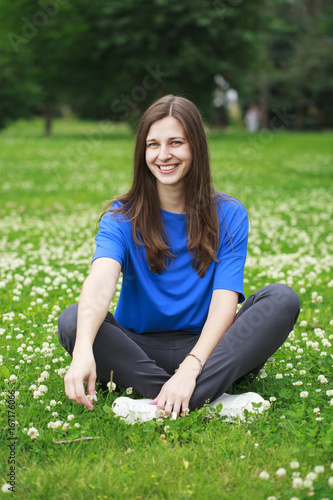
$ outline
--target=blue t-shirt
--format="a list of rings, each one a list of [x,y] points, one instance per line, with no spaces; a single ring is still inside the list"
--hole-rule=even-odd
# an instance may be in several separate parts
[[[115,313],[115,317],[121,326],[138,334],[143,333],[182,330],[200,334],[205,323],[214,289],[226,289],[239,293],[239,303],[245,300],[243,288],[243,274],[247,250],[248,228],[248,219],[246,209],[237,201],[231,198],[217,204],[219,219],[220,235],[217,256],[219,262],[212,261],[203,278],[199,277],[196,270],[192,268],[192,257],[187,248],[185,215],[168,212],[161,209],[161,217],[171,250],[174,256],[170,266],[160,274],[150,272],[143,245],[137,246],[132,237],[132,222],[122,214],[112,215],[110,211],[105,214],[99,225],[99,231],[95,239],[97,247],[93,259],[108,257],[117,260],[122,266],[123,280],[119,298]],[[112,209],[121,206],[121,202],[114,202]]]

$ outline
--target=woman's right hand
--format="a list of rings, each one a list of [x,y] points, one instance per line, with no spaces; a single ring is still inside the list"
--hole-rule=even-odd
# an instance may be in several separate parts
[[[110,258],[98,258],[93,262],[90,273],[83,285],[78,306],[77,333],[72,362],[64,379],[66,395],[72,400],[93,410],[92,402],[88,398],[89,395],[93,401],[98,401],[95,393],[96,373],[96,365],[93,353],[93,345],[97,332],[105,318],[116,289],[116,285],[121,271],[121,266],[119,262]],[[87,395],[85,394],[84,385],[84,380],[87,380]]]
[[[93,410],[93,404],[87,396],[91,396],[93,401],[98,401],[95,393],[96,373],[96,365],[91,345],[84,349],[74,350],[73,355],[73,359],[64,380],[65,384],[65,392],[69,399],[87,407],[91,410]],[[83,383],[85,379],[87,382],[87,395],[85,394],[84,383]]]

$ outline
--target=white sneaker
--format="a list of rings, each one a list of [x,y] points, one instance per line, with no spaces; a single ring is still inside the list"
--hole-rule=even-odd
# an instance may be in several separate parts
[[[134,399],[127,397],[118,397],[112,405],[113,412],[118,416],[124,421],[129,424],[134,424],[137,422],[146,422],[155,418],[159,416],[156,410],[156,405],[152,405],[148,404],[153,400],[151,399]]]
[[[239,419],[241,420],[245,420],[244,410],[247,410],[251,413],[262,413],[262,412],[266,406],[266,401],[259,395],[255,393],[251,392],[247,392],[247,393],[235,395],[230,395],[226,393],[223,394],[218,398],[209,404],[209,407],[216,408],[220,404],[222,404],[222,409],[219,413],[220,416],[224,416],[228,417],[223,421],[232,422]],[[254,408],[251,403],[263,403],[259,408]]]

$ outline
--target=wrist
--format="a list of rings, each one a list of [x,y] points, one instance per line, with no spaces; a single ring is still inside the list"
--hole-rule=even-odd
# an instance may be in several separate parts
[[[184,359],[180,366],[182,368],[187,370],[191,372],[195,375],[196,379],[201,373],[201,366],[198,361],[194,356],[189,356],[189,355],[184,358]]]
[[[72,354],[74,358],[74,356],[77,355],[92,353],[93,352],[92,343],[88,340],[83,340],[79,341],[76,341]]]

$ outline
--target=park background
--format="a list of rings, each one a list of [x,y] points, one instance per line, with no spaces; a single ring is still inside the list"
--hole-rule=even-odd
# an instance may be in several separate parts
[[[16,498],[47,499],[249,499],[330,499],[333,493],[333,404],[332,361],[333,320],[332,239],[333,5],[322,1],[276,0],[151,1],[19,0],[12,2],[0,0],[0,240],[0,307],[1,448],[0,477],[3,485],[14,482]],[[268,283],[282,282],[291,286],[301,297],[301,315],[293,332],[252,385],[246,380],[241,387],[231,387],[231,392],[258,391],[272,406],[254,421],[231,424],[196,410],[187,418],[129,426],[115,418],[110,408],[113,400],[129,388],[119,388],[106,395],[99,387],[94,413],[69,401],[64,394],[63,378],[70,361],[57,341],[57,318],[62,309],[78,299],[82,283],[88,273],[99,216],[106,201],[130,188],[135,127],[144,108],[167,92],[183,95],[196,103],[204,118],[210,148],[213,180],[216,188],[240,199],[248,209],[251,220],[248,257],[245,272],[246,295]],[[260,109],[260,129],[252,134],[245,129],[244,116],[252,102]],[[122,280],[110,309],[115,308]],[[13,451],[6,445],[15,436]],[[9,397],[15,390],[15,405]]]

